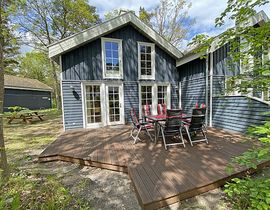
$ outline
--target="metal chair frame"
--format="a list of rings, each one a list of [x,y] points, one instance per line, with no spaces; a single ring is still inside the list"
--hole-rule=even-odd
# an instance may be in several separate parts
[[[191,144],[192,147],[193,145],[193,143],[205,141],[208,145],[208,140],[206,134],[204,124],[205,115],[192,115],[190,123],[183,122],[186,126],[188,129],[187,128],[188,136],[189,140]],[[193,133],[197,134],[197,132],[198,132],[202,133],[203,137],[202,139],[192,140],[191,135],[189,134]]]
[[[133,108],[132,108],[130,112],[132,121],[132,125],[133,125],[130,135],[130,137],[132,137],[134,141],[133,143],[136,144],[138,140],[139,141],[143,141],[139,138],[139,134],[142,132],[140,131],[146,131],[147,134],[150,138],[152,142],[153,140],[153,139],[149,131],[149,129],[153,129],[154,128],[152,123],[148,122],[146,122],[142,119],[138,119],[135,112]]]
[[[185,129],[188,134],[187,128],[184,125],[183,127],[182,119],[181,114],[182,116],[182,110],[178,109],[172,110],[167,109],[167,116],[165,124],[163,124],[159,123],[159,131],[161,130],[162,137],[165,149],[166,151],[168,147],[168,146],[183,145],[185,148],[185,142],[184,142],[182,130]],[[167,143],[165,137],[168,136],[176,136],[174,135],[179,134],[180,138],[181,141],[176,143]],[[158,131],[158,135],[159,137],[159,133]]]

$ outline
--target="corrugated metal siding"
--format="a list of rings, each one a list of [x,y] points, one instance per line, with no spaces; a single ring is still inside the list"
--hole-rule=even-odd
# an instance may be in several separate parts
[[[231,130],[239,132],[246,132],[248,127],[252,125],[258,125],[262,124],[262,122],[266,120],[270,120],[270,115],[264,115],[265,112],[269,111],[270,106],[266,104],[256,100],[243,96],[225,96],[221,97],[213,97],[213,126],[224,129]]]
[[[51,100],[51,92],[47,91],[26,90],[16,89],[11,89],[5,88],[4,97],[4,111],[9,111],[8,108],[9,107],[15,106],[19,106],[33,110],[40,109],[47,109],[52,107]]]
[[[206,79],[205,75],[206,71],[206,63],[205,59],[197,59],[190,62],[179,67],[178,67],[181,83],[181,98],[182,108],[184,112],[190,114],[196,103],[197,101],[200,105],[202,103],[206,103],[205,100],[206,94],[205,96],[206,90],[205,92],[206,86]]]
[[[83,128],[83,116],[82,103],[82,99],[81,82],[79,81],[62,81],[63,102],[64,108],[63,112],[64,116],[65,129],[82,128]],[[70,86],[74,87],[75,91],[72,91],[72,89]]]

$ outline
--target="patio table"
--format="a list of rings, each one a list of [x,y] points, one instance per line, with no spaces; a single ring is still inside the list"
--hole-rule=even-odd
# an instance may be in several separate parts
[[[20,119],[24,122],[26,123],[30,123],[32,122],[31,120],[35,117],[39,119],[41,121],[43,121],[43,117],[44,115],[37,112],[38,111],[23,110],[16,113],[17,114],[12,114],[12,115],[7,117],[8,119],[8,124],[11,124],[12,121],[16,119]]]
[[[167,117],[168,118],[166,114],[163,114],[159,115],[147,115],[143,116],[147,119],[148,119],[154,123],[154,131],[155,135],[154,138],[156,144],[157,142],[158,137],[159,133],[158,128],[158,123],[162,121],[166,121]],[[181,117],[182,119],[186,119],[191,117],[189,116],[187,116],[187,115],[183,113]]]

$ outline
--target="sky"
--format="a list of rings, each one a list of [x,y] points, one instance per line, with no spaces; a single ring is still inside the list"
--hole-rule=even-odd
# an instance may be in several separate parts
[[[227,23],[223,28],[215,28],[214,25],[215,18],[218,17],[221,12],[226,8],[227,0],[188,0],[192,5],[189,11],[189,16],[196,21],[195,24],[190,27],[186,38],[184,41],[184,46],[197,34],[203,33],[212,36],[218,35],[224,31],[228,28],[233,26],[233,22]],[[124,9],[134,10],[138,14],[139,7],[141,6],[148,10],[155,8],[158,4],[160,0],[89,0],[90,4],[96,7],[98,14],[103,18],[105,13],[112,10],[121,8]],[[270,8],[269,3],[268,5],[258,9],[258,11],[263,9],[270,18]]]
[[[219,15],[226,7],[227,0],[188,0],[192,5],[188,13],[191,18],[195,20],[195,24],[189,27],[189,32],[186,37],[183,41],[183,49],[191,39],[197,34],[203,33],[212,36],[218,35],[224,31],[228,28],[233,26],[232,22],[227,23],[226,25],[221,28],[215,28],[214,25],[215,18],[219,16]],[[157,6],[160,0],[89,0],[89,4],[96,7],[97,12],[101,18],[104,18],[104,14],[115,9],[119,9],[119,8],[123,9],[134,10],[138,14],[139,7],[141,6],[148,10],[151,10]],[[266,6],[261,7],[263,8],[258,8],[258,12],[263,9],[270,18],[270,8],[269,4]],[[23,52],[29,51],[31,49],[27,46],[23,46],[21,50]]]

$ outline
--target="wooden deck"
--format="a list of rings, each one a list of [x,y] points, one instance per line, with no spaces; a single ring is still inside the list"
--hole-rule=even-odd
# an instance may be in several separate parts
[[[39,159],[42,162],[59,160],[66,161],[113,170],[124,172],[128,173],[134,185],[138,199],[142,209],[154,209],[165,206],[210,190],[220,186],[233,177],[242,175],[248,169],[239,167],[231,176],[226,173],[226,167],[231,158],[240,154],[248,149],[252,146],[251,142],[246,142],[241,135],[233,134],[216,129],[212,129],[208,131],[209,144],[203,143],[198,143],[191,147],[188,143],[185,149],[181,146],[171,147],[167,152],[160,141],[156,144],[149,141],[147,136],[143,136],[144,141],[134,145],[129,137],[130,127],[126,126],[105,128],[86,130],[77,130],[66,132],[62,134],[40,154]],[[268,161],[257,168],[270,164]]]

